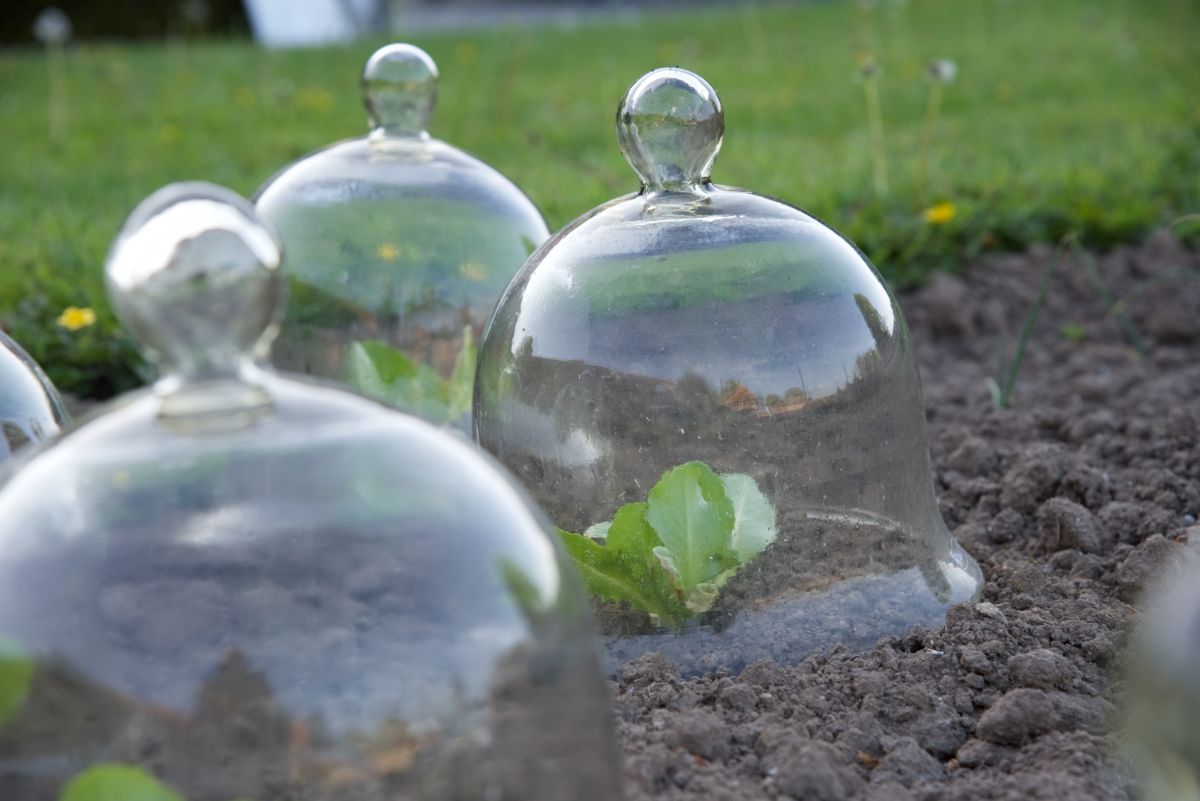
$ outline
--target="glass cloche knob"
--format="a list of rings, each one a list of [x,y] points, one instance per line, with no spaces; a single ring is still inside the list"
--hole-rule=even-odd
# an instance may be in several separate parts
[[[621,796],[610,706],[579,578],[551,539],[541,515],[495,465],[458,436],[349,392],[258,368],[251,353],[271,330],[279,298],[279,244],[250,204],[218,186],[185,184],[161,190],[136,209],[112,250],[107,269],[112,301],[170,371],[153,390],[129,394],[47,446],[0,482],[0,796],[25,801],[81,797],[88,786],[111,798],[255,799],[489,801],[496,799],[615,801]]]
[[[247,411],[266,406],[270,400],[254,376],[254,363],[264,356],[276,329],[275,320],[282,310],[284,285],[280,271],[281,248],[276,236],[248,201],[225,188],[200,182],[170,185],[148,197],[131,214],[109,253],[106,265],[106,280],[114,310],[159,363],[164,375],[156,387],[165,400],[160,413],[165,417],[214,417],[228,423],[235,408]]]
[[[432,58],[423,50],[410,44],[397,43],[388,45],[376,51],[366,63],[362,76],[364,102],[377,135],[396,136],[425,136],[437,99],[438,70]]]
[[[521,479],[559,528],[568,551],[589,577],[612,665],[652,649],[672,658],[687,672],[740,667],[762,657],[790,663],[837,643],[860,648],[915,625],[939,625],[950,605],[973,599],[982,583],[978,567],[947,531],[935,499],[917,366],[900,309],[877,271],[849,241],[793,205],[709,182],[709,174],[722,138],[722,107],[711,87],[695,74],[675,68],[655,70],[632,84],[616,115],[618,141],[643,183],[643,192],[604,204],[565,227],[533,255],[505,290],[482,338],[473,420],[478,441]]]
[[[715,91],[704,79],[692,72],[678,68],[664,68],[652,71],[634,83],[619,104],[617,112],[617,136],[623,155],[640,177],[644,186],[651,190],[689,190],[708,182],[724,133],[724,112]]]

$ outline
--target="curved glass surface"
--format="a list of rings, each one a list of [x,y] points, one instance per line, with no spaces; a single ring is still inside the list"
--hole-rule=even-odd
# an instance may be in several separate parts
[[[918,373],[901,312],[875,269],[850,243],[814,218],[781,202],[713,184],[706,178],[721,139],[721,106],[703,79],[681,70],[657,70],[633,85],[617,116],[623,150],[643,180],[643,192],[605,204],[564,229],[533,256],[506,291],[485,334],[476,386],[476,438],[522,481],[559,527],[595,595],[614,661],[658,649],[692,670],[740,666],[762,657],[793,661],[836,642],[861,646],[916,624],[939,625],[948,606],[974,597],[981,580],[977,567],[945,529],[934,498]]]
[[[0,434],[0,463],[24,446],[57,435],[68,419],[65,407],[57,391],[41,369],[15,341],[0,331]]]
[[[425,133],[436,98],[436,66],[423,51],[408,45],[390,45],[374,54],[364,70],[363,90],[373,127],[369,136],[334,144],[284,169],[259,190],[257,207],[278,229],[288,255],[287,268],[292,295],[282,333],[274,345],[273,363],[278,367],[347,383],[360,392],[438,422],[467,430],[477,340],[498,296],[528,255],[549,236],[544,221],[527,196],[488,165]]]
[[[115,308],[167,368],[153,390],[130,395],[35,455],[0,486],[0,782],[5,798],[53,801],[70,787],[107,785],[112,798],[134,797],[137,785],[155,781],[185,799],[329,799],[618,799],[619,787],[607,689],[600,672],[585,596],[534,508],[491,462],[459,437],[339,389],[291,380],[256,366],[253,352],[264,350],[280,293],[278,245],[247,202],[213,186],[191,184],[164,189],[137,209],[109,258],[108,277]]]
[[[1200,565],[1193,555],[1185,555],[1179,563],[1168,565],[1161,585],[1138,605],[1145,607],[1128,661],[1130,666],[1124,731],[1126,747],[1141,782],[1141,796],[1149,801],[1189,801],[1200,798],[1200,674],[1196,671],[1200,660]]]

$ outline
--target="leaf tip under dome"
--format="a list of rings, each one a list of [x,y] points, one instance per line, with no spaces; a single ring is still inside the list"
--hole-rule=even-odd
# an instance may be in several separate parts
[[[620,508],[612,521],[594,524],[581,535],[560,530],[560,536],[593,595],[635,605],[668,625],[679,626],[687,619],[712,608],[724,583],[743,565],[763,551],[777,536],[775,509],[750,475],[740,474],[719,475],[702,462],[689,462],[668,470],[651,490],[646,502],[627,504]]]

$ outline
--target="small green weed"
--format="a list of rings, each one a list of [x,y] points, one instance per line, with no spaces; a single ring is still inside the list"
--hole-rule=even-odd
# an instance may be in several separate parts
[[[1105,282],[1093,254],[1083,245],[1074,231],[1062,238],[1057,249],[1044,270],[1037,294],[1027,314],[1018,339],[1016,349],[1010,360],[1002,342],[998,352],[998,363],[995,377],[987,379],[995,408],[1002,409],[1009,407],[1028,341],[1037,322],[1054,276],[1069,250],[1084,271],[1092,288],[1104,306],[1106,316],[1112,319],[1120,329],[1123,337],[1139,358],[1144,359],[1149,356],[1149,346],[1128,315],[1128,309],[1141,295],[1158,286],[1177,281],[1190,281],[1200,279],[1200,274],[1190,269],[1178,270],[1138,282],[1131,290],[1121,297],[1114,295]],[[1086,328],[1078,322],[1065,322],[1058,329],[1065,340],[1074,343],[1080,343],[1086,336]]]
[[[1077,258],[1084,267],[1093,288],[1106,307],[1106,313],[1115,320],[1128,344],[1137,352],[1140,358],[1146,358],[1149,352],[1148,347],[1125,311],[1128,306],[1128,298],[1124,301],[1113,296],[1105,283],[1093,256],[1082,246],[1077,237],[1068,241]]]
[[[1035,299],[1027,314],[1018,338],[1015,352],[1009,360],[1002,340],[998,353],[997,377],[987,379],[995,409],[1008,409],[1029,339],[1038,320],[1054,275],[1061,263],[1069,242],[1077,239],[1076,235],[1073,231],[1065,237],[1048,263],[1043,273]]]
[[[1076,322],[1063,323],[1060,329],[1060,333],[1065,340],[1073,344],[1080,344],[1086,337],[1086,329],[1084,325]]]
[[[776,537],[776,511],[751,476],[739,474],[718,475],[702,462],[690,462],[667,471],[650,492],[647,501],[622,506],[611,522],[598,524],[582,534],[558,531],[592,595],[615,601],[624,601],[651,614],[661,624],[676,627],[713,606],[721,586],[741,567],[767,547]]]

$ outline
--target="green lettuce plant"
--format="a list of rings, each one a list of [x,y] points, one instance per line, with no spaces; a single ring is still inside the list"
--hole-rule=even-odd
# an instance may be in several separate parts
[[[558,530],[561,539],[593,595],[615,601],[623,601],[645,611],[662,624],[679,628],[687,619],[711,609],[722,586],[742,567],[774,540],[777,531],[775,509],[750,476],[742,474],[718,475],[702,462],[690,462],[668,470],[650,492],[646,501],[627,504],[618,510],[612,521],[595,525],[582,534]]]
[[[381,341],[360,341],[352,344],[347,357],[347,382],[360,392],[438,423],[454,423],[470,410],[477,353],[470,326],[463,329],[463,343],[450,378],[444,379],[429,365],[415,361],[402,352]]]
[[[59,801],[183,801],[183,797],[159,782],[154,777],[137,767],[121,763],[97,763],[75,776],[59,796]]]
[[[95,764],[75,776],[59,796],[59,801],[184,801],[184,797],[160,782],[155,777],[135,766],[116,762]],[[250,801],[243,798],[236,801]]]
[[[152,776],[134,765],[115,763],[96,763],[73,777],[59,795],[59,801],[184,801],[182,796],[162,784]],[[34,672],[34,662],[17,644],[6,638],[0,637],[0,728],[12,719],[22,707],[28,695]]]
[[[20,709],[28,695],[34,669],[33,661],[11,640],[0,636],[0,727],[7,723]]]

